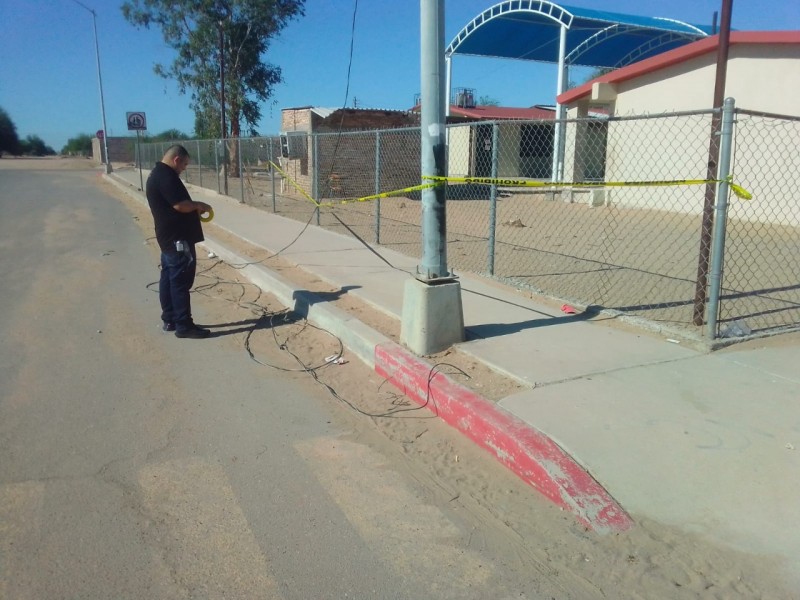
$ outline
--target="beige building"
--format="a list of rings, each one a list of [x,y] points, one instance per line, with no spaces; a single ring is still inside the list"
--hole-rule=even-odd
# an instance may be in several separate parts
[[[558,102],[566,106],[569,118],[585,118],[593,111],[600,110],[612,116],[648,115],[709,109],[713,103],[719,36],[713,36],[608,73],[558,96]],[[617,181],[676,179],[703,177],[696,158],[708,153],[708,132],[688,135],[658,119],[636,121],[638,143],[630,143],[632,123],[612,120],[604,123],[568,127],[565,143],[563,179],[568,182],[594,180]],[[734,98],[738,109],[800,117],[800,31],[744,32],[731,32],[725,96]],[[780,152],[775,145],[788,143],[765,129],[761,132],[749,132],[746,146],[739,136],[734,168],[735,175],[744,177],[746,169],[759,168],[758,175],[747,183],[756,200],[750,219],[769,222],[775,214],[791,215],[792,224],[800,224],[800,207],[796,196],[785,197],[791,186],[780,186],[784,193],[775,193],[774,177],[796,177],[800,170],[800,159],[796,147]],[[635,191],[606,188],[603,200],[619,205],[642,207],[655,205],[662,209],[691,213],[701,211],[702,203],[675,202],[676,195],[667,188],[640,188]],[[641,141],[668,135],[676,137],[674,151],[662,153],[654,159],[644,160],[646,149]],[[700,121],[697,129],[707,128],[707,122]]]

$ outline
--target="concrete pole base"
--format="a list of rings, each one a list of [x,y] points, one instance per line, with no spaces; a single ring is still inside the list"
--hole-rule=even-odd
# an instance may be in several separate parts
[[[463,312],[459,282],[453,281],[437,284],[427,284],[416,279],[410,279],[405,282],[404,291],[400,341],[417,355],[429,355],[443,350],[454,344],[465,340]]]

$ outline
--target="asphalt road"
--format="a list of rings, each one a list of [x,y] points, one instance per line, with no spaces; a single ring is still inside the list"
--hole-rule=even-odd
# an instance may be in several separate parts
[[[279,327],[257,323],[247,303],[270,304],[269,296],[241,281],[234,268],[201,258],[203,272],[193,303],[196,321],[213,328],[208,340],[181,340],[160,331],[158,298],[149,285],[157,278],[157,256],[146,209],[115,191],[88,162],[0,160],[0,600],[101,599],[482,599],[503,600],[623,598],[787,598],[771,559],[721,548],[694,534],[639,518],[636,527],[617,536],[596,536],[542,498],[465,439],[429,415],[411,414],[409,419],[373,419],[349,409],[306,375],[267,368],[250,359],[243,346],[246,332],[253,330],[251,351],[272,364],[286,355],[270,337]],[[355,362],[323,372],[337,390],[362,402],[394,401],[371,370]],[[288,334],[312,355],[326,356],[331,337],[302,328]]]
[[[396,453],[386,452],[371,441],[370,421],[341,419],[341,409],[322,388],[255,365],[223,330],[209,340],[179,340],[158,330],[158,296],[146,288],[157,276],[155,256],[134,216],[97,181],[97,171],[20,171],[0,169],[0,550],[0,599],[113,598],[540,598],[557,594],[525,562],[499,532],[518,575],[511,577],[486,543],[469,548],[477,527],[483,540],[492,539],[493,520],[485,513],[457,510]],[[248,324],[243,320],[230,330],[239,331]]]

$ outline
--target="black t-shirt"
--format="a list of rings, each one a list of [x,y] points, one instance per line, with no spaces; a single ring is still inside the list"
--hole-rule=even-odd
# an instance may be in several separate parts
[[[191,243],[196,243],[204,240],[202,228],[198,213],[194,211],[190,213],[182,213],[172,208],[175,204],[191,198],[177,172],[165,163],[157,162],[146,181],[146,195],[150,209],[154,219],[156,238],[162,250],[175,250],[175,241],[182,240]]]

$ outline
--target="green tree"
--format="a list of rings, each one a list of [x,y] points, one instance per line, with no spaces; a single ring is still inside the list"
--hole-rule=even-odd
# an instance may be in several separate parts
[[[17,156],[21,154],[20,142],[18,136],[15,125],[8,114],[4,109],[0,108],[0,157],[4,153],[8,153]]]
[[[39,157],[46,156],[55,155],[56,153],[54,149],[46,145],[44,141],[37,135],[28,135],[20,144],[22,150],[22,154]]]
[[[218,104],[212,103],[208,105],[197,105],[195,108],[195,133],[198,138],[203,139],[219,138],[221,129],[220,113]]]
[[[159,64],[155,65],[156,73],[165,78],[174,78],[181,93],[191,93],[191,104],[200,128],[196,133],[203,138],[216,129],[218,138],[220,130],[220,65],[224,67],[225,79],[226,137],[240,137],[243,123],[252,135],[257,134],[255,127],[261,116],[260,103],[267,102],[272,95],[274,86],[282,81],[281,68],[261,60],[268,50],[270,42],[291,20],[304,14],[304,0],[126,0],[121,7],[124,18],[136,27],[159,27],[166,42],[178,55],[169,67]],[[236,145],[231,144],[231,164],[236,165],[235,155]],[[220,33],[224,41],[220,52]]]
[[[481,95],[478,101],[478,105],[483,106],[499,106],[500,104],[498,100],[492,97]]]
[[[151,137],[151,141],[158,142],[163,142],[178,141],[190,139],[190,136],[185,133],[173,128],[174,129],[169,129],[157,134]]]
[[[88,134],[80,134],[73,138],[69,138],[65,146],[61,150],[61,154],[87,156],[91,155],[93,151],[92,146],[92,136]]]

